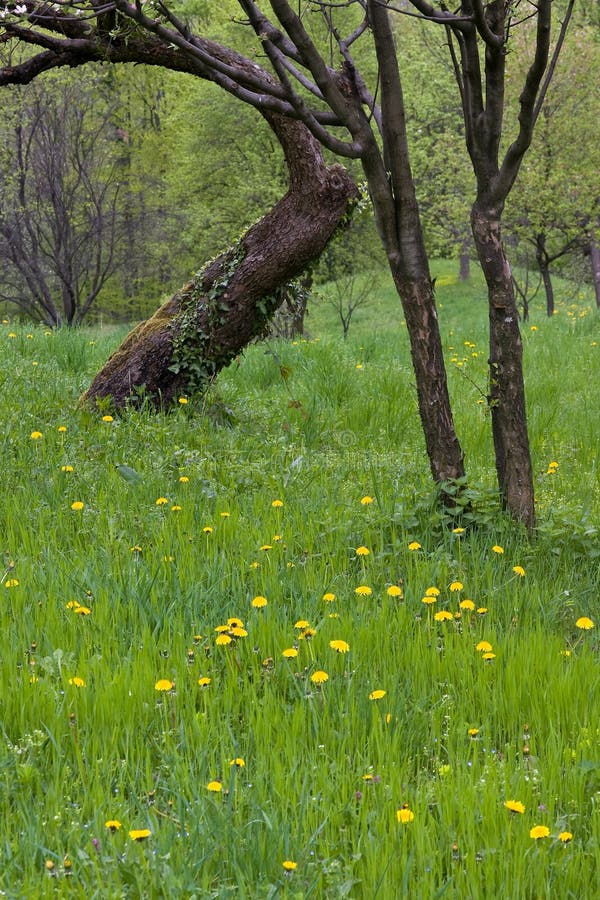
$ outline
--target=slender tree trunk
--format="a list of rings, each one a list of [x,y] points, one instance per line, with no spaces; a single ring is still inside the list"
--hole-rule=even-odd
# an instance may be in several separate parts
[[[549,266],[549,258],[546,250],[545,237],[544,233],[536,235],[536,258],[545,291],[546,299],[546,310],[548,318],[554,315],[555,306],[553,286]]]
[[[476,202],[471,217],[473,234],[479,258],[488,288],[490,335],[490,377],[488,402],[490,406],[498,483],[502,502],[514,518],[523,522],[530,532],[535,526],[534,491],[527,425],[522,360],[522,348],[512,276],[501,238],[500,215],[498,211],[482,209]]]
[[[418,405],[432,476],[437,483],[463,478],[465,474],[462,450],[455,431],[449,396],[433,286],[429,273],[425,271],[421,280],[414,277],[408,279],[396,270],[392,269],[396,287],[401,300],[410,341],[411,353],[417,391]]]
[[[462,283],[470,278],[470,251],[469,253],[470,242],[466,240],[462,243],[459,266],[459,278]]]
[[[597,308],[600,308],[600,247],[597,241],[596,235],[593,231],[590,235],[589,245],[592,275],[595,292],[596,302]]]
[[[356,186],[341,165],[325,166],[319,145],[303,124],[268,112],[266,117],[282,146],[289,170],[290,186],[286,195],[231,248],[211,263],[169,300],[146,322],[137,327],[109,359],[81,400],[89,404],[108,397],[116,409],[134,400],[141,391],[155,403],[165,405],[180,393],[200,391],[255,338],[264,332],[272,316],[286,297],[282,286],[302,272],[322,251],[359,193]]]

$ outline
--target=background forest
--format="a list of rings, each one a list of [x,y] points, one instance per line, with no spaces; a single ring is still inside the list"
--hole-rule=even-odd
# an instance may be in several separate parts
[[[77,70],[52,72],[31,85],[6,87],[0,114],[0,299],[6,314],[21,314],[49,325],[146,318],[162,299],[268,209],[285,190],[286,172],[279,145],[257,113],[205,81],[160,69],[90,65]],[[560,273],[576,286],[583,282],[594,285],[600,305],[600,251],[598,247],[600,196],[600,147],[596,136],[600,115],[600,42],[592,11],[580,16],[569,32],[530,151],[509,201],[503,228],[524,313],[532,301],[553,313],[553,276]],[[442,32],[399,15],[394,19],[404,87],[414,173],[430,256],[455,261],[457,275],[467,278],[473,250],[468,216],[474,179],[464,149],[460,102]],[[334,304],[344,309],[356,299],[355,274],[383,270],[383,257],[368,208],[343,238],[325,252],[315,272],[316,281],[332,283]],[[244,47],[248,31],[221,7],[218,13],[201,4],[197,10],[205,31]],[[507,119],[517,108],[518,96],[508,98]],[[353,175],[360,181],[360,167],[348,160]],[[375,67],[375,61],[365,59],[362,68]],[[520,72],[512,75],[518,89]]]

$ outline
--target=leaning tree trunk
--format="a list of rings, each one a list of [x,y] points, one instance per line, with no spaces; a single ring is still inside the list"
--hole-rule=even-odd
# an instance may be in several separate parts
[[[235,245],[209,264],[160,308],[151,318],[134,329],[106,363],[82,398],[86,405],[108,397],[115,409],[122,408],[142,393],[158,405],[167,406],[179,393],[198,393],[255,338],[264,333],[270,320],[286,295],[285,285],[303,271],[322,251],[358,197],[358,189],[340,165],[326,166],[319,145],[303,124],[272,113],[264,114],[283,149],[289,172],[289,191],[275,206],[243,235]]]
[[[489,382],[489,397],[499,490],[503,505],[531,531],[535,524],[534,489],[527,425],[522,360],[522,348],[512,276],[501,238],[500,217],[496,211],[482,208],[476,203],[473,207],[471,217],[473,236],[488,289],[490,333]]]

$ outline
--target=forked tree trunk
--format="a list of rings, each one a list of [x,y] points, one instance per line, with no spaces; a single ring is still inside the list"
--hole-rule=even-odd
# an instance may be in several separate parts
[[[357,187],[340,165],[326,166],[319,145],[303,124],[268,112],[266,118],[283,148],[289,172],[289,190],[276,206],[245,233],[237,244],[217,258],[162,306],[151,318],[134,329],[106,363],[82,398],[89,405],[107,397],[116,410],[135,400],[141,392],[157,405],[167,405],[180,393],[199,392],[255,338],[264,332],[286,292],[280,288],[302,272],[322,251],[358,195]]]
[[[521,520],[530,532],[535,525],[534,491],[527,425],[522,360],[522,348],[512,276],[501,238],[500,218],[496,211],[483,210],[475,203],[471,217],[473,234],[480,262],[488,287],[490,333],[489,382],[489,398],[498,483],[502,503],[516,519]]]

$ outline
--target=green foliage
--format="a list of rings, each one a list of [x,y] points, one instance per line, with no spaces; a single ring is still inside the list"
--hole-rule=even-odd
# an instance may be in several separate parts
[[[600,840],[594,798],[600,786],[600,733],[597,729],[600,488],[597,469],[599,328],[589,294],[565,303],[559,279],[557,315],[549,321],[535,305],[523,336],[540,526],[530,543],[489,498],[490,418],[479,389],[487,377],[482,276],[460,286],[445,264],[434,271],[457,426],[465,445],[474,520],[460,533],[437,510],[418,424],[407,336],[392,285],[380,288],[377,306],[360,309],[347,343],[328,324],[331,311],[319,305],[311,318],[312,341],[253,346],[208,396],[212,419],[184,403],[168,415],[135,408],[114,419],[77,407],[78,395],[122,336],[121,330],[43,333],[3,322],[1,389],[7,398],[1,440],[7,481],[0,508],[4,563],[0,570],[2,729],[0,736],[0,887],[8,896],[165,897],[434,897],[587,897],[600,867]],[[219,647],[215,628],[239,616],[247,633]],[[551,835],[536,841],[528,835],[535,825],[546,825]],[[485,661],[476,644],[490,642],[495,657]],[[441,592],[431,606],[421,600],[434,584]],[[525,813],[509,813],[506,800],[522,801]],[[306,619],[317,633],[303,636],[298,620]],[[319,670],[330,676],[319,688],[310,678]],[[335,652],[330,641],[347,641],[349,653]],[[145,841],[129,838],[133,829],[152,832]],[[575,624],[584,615],[596,624],[590,631]],[[397,821],[405,803],[415,820]],[[162,678],[175,687],[155,690]]]

